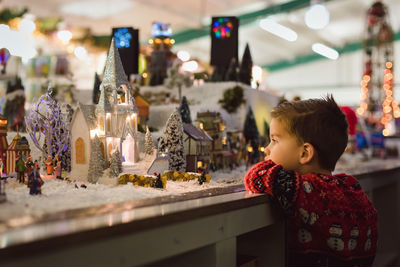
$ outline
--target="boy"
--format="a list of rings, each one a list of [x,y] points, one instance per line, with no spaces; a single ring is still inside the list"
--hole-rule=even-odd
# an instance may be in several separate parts
[[[270,136],[271,141],[265,151],[266,161],[254,165],[245,176],[244,183],[248,191],[260,193],[264,192],[272,196],[278,203],[287,217],[288,245],[288,266],[323,266],[358,267],[371,266],[375,256],[377,239],[377,212],[355,178],[345,174],[331,175],[337,161],[345,149],[348,139],[346,118],[330,95],[325,99],[312,99],[303,101],[282,103],[271,112]]]

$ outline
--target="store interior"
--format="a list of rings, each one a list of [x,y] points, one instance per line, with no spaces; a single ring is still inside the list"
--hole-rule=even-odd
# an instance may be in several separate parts
[[[0,0],[0,256],[14,266],[24,266],[29,262],[51,266],[54,259],[60,262],[76,253],[86,258],[80,264],[103,266],[184,266],[189,260],[195,266],[263,266],[270,261],[275,266],[284,266],[285,249],[282,217],[271,208],[268,198],[262,195],[248,195],[243,184],[243,178],[251,166],[264,160],[264,151],[270,140],[271,110],[283,101],[295,101],[332,95],[347,117],[349,125],[349,142],[333,173],[348,172],[356,177],[380,213],[382,237],[375,266],[400,266],[400,235],[396,225],[400,220],[397,208],[391,221],[390,203],[400,209],[399,157],[400,153],[400,63],[400,0],[174,0]],[[158,249],[168,248],[157,256],[149,252],[150,244],[143,245],[141,238],[160,238]],[[222,225],[203,234],[195,230],[199,223],[218,224]],[[113,245],[113,256],[95,256],[94,250]],[[242,219],[254,210],[260,214],[251,226]],[[138,252],[126,257],[125,242],[130,243]],[[33,186],[30,177],[32,170],[38,170],[39,182]],[[19,259],[14,255],[32,248],[26,259]],[[249,251],[253,243],[258,241],[261,247],[252,255]],[[257,233],[270,235],[270,241],[260,241]],[[176,236],[168,236],[174,228],[183,230]],[[225,220],[237,218],[232,227]],[[221,227],[231,231],[220,236]],[[269,254],[261,254],[260,248],[269,250]],[[390,227],[396,227],[392,240]],[[63,249],[63,237],[69,245]],[[41,246],[50,252],[44,254]]]

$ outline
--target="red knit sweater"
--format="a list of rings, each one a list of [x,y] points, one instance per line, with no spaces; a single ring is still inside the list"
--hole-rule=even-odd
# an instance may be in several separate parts
[[[289,259],[290,266],[370,266],[374,259],[377,243],[377,213],[366,194],[362,190],[356,178],[345,174],[329,175],[312,173],[300,176],[297,172],[283,170],[281,166],[269,160],[254,165],[245,176],[244,182],[247,190],[252,192],[269,194],[278,202],[288,219],[288,231]],[[319,261],[320,265],[314,262]]]

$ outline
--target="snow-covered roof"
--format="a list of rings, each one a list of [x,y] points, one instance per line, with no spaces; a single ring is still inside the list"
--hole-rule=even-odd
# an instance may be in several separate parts
[[[96,122],[95,107],[94,105],[85,105],[78,102],[78,105],[75,111],[74,112],[73,118],[71,124],[72,125],[73,124],[78,111],[80,110],[82,113],[87,125],[89,128],[90,129],[95,129],[97,126]]]
[[[183,129],[186,134],[194,139],[194,140],[199,141],[211,141],[213,140],[208,134],[196,127],[192,124],[188,123],[183,123]]]

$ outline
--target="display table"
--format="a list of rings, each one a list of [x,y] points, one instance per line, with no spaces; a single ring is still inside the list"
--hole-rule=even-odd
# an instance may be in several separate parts
[[[50,214],[37,218],[27,216],[0,223],[0,266],[187,266],[236,266],[238,253],[257,260],[260,266],[285,266],[284,220],[280,213],[270,202],[268,196],[261,194],[250,194],[244,191],[244,185],[236,185],[173,196],[131,201]],[[387,266],[398,263],[400,235],[398,228],[399,222],[399,202],[400,160],[372,161],[347,172],[356,176],[378,210],[379,220],[379,252],[375,266]]]

